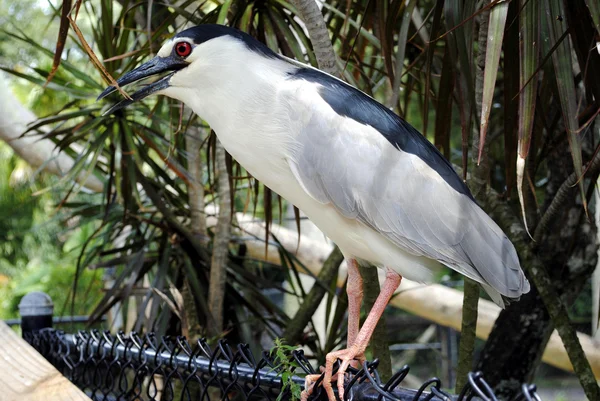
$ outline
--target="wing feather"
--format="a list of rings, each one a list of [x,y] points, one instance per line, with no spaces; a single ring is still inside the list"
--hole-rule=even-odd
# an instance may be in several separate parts
[[[516,298],[530,288],[522,272],[514,247],[502,231],[481,209],[468,194],[458,192],[448,183],[447,179],[434,170],[420,157],[395,147],[374,128],[346,116],[339,116],[320,96],[317,90],[309,86],[295,93],[294,113],[300,113],[302,119],[290,123],[296,142],[290,152],[288,162],[295,177],[310,196],[321,203],[331,203],[347,218],[356,219],[380,233],[389,240],[406,251],[418,256],[425,256],[436,260],[483,284],[488,291],[496,291],[507,297]],[[429,158],[441,157],[438,151],[425,152]],[[491,296],[497,301],[500,297],[495,293]],[[443,163],[435,159],[428,162]]]

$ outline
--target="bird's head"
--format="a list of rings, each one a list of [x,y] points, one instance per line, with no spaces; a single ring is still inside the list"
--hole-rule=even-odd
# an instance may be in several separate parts
[[[109,114],[147,97],[152,94],[162,94],[185,101],[185,94],[195,90],[202,86],[211,86],[215,80],[210,78],[208,72],[226,70],[228,66],[243,65],[247,60],[249,55],[257,55],[265,59],[271,59],[280,57],[263,44],[250,36],[238,30],[226,26],[210,24],[204,24],[180,32],[164,44],[153,59],[126,73],[117,80],[117,84],[121,87],[152,76],[164,74],[163,77],[130,95],[131,99],[124,99],[111,107],[105,114]],[[99,95],[98,100],[103,98],[116,91],[115,86],[109,86]]]

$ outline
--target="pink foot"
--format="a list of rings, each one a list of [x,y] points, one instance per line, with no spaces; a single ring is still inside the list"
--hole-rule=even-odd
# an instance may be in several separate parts
[[[364,349],[361,349],[358,345],[354,345],[349,348],[329,353],[326,357],[326,363],[323,381],[323,386],[327,393],[329,401],[336,401],[332,383],[333,375],[333,364],[339,359],[341,363],[336,374],[336,378],[338,390],[338,396],[340,400],[344,400],[344,395],[345,375],[346,371],[353,361],[357,361],[361,364],[364,360]]]
[[[357,335],[354,331],[353,327],[349,327],[349,338],[352,342],[347,349],[332,352],[327,354],[322,385],[325,389],[327,393],[329,401],[337,401],[333,389],[333,365],[339,359],[341,363],[336,375],[339,399],[344,401],[344,395],[345,373],[349,366],[355,361],[364,362],[364,353],[375,328],[388,302],[399,285],[402,277],[392,270],[388,269],[384,285],[363,326]],[[321,376],[317,375],[309,375],[306,379],[304,392],[302,394],[302,401],[307,401],[314,388],[314,382]]]
[[[310,374],[312,375],[307,375],[305,378],[305,387],[301,394],[301,401],[308,401],[308,397],[313,393],[314,389],[314,383],[322,376],[319,374]]]

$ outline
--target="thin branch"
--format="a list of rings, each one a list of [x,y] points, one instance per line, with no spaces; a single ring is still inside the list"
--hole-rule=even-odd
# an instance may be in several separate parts
[[[464,293],[462,309],[462,316],[458,356],[458,363],[456,371],[456,383],[455,390],[458,394],[468,381],[468,373],[472,371],[473,367],[473,356],[476,338],[476,332],[478,316],[479,290],[479,284],[476,282],[466,277],[464,279]]]
[[[544,234],[546,233],[551,223],[562,210],[562,206],[567,202],[579,179],[576,173],[574,171],[561,185],[548,208],[545,212],[535,230],[534,236],[533,238],[536,243],[540,243]],[[584,171],[587,171],[591,175],[596,174],[600,169],[600,152],[597,152]]]

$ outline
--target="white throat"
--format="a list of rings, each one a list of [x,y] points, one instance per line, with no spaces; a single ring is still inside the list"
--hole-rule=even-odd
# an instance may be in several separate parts
[[[189,66],[175,74],[170,81],[171,86],[161,93],[182,101],[210,125],[227,151],[251,174],[275,191],[281,190],[278,184],[293,179],[284,156],[292,141],[290,134],[287,106],[280,96],[280,89],[284,87],[288,73],[298,67],[280,58],[269,58],[247,48],[245,44],[233,38],[219,37],[198,46],[198,57]]]
[[[281,59],[276,58],[270,59],[247,48],[245,44],[234,38],[224,36],[209,41],[198,46],[194,53],[194,59],[190,65],[173,76],[170,81],[170,87],[160,93],[182,101],[204,120],[219,134],[231,129],[252,124],[253,120],[260,119],[260,113],[271,109],[271,103],[275,100],[278,84],[286,78],[286,73],[295,67]]]

